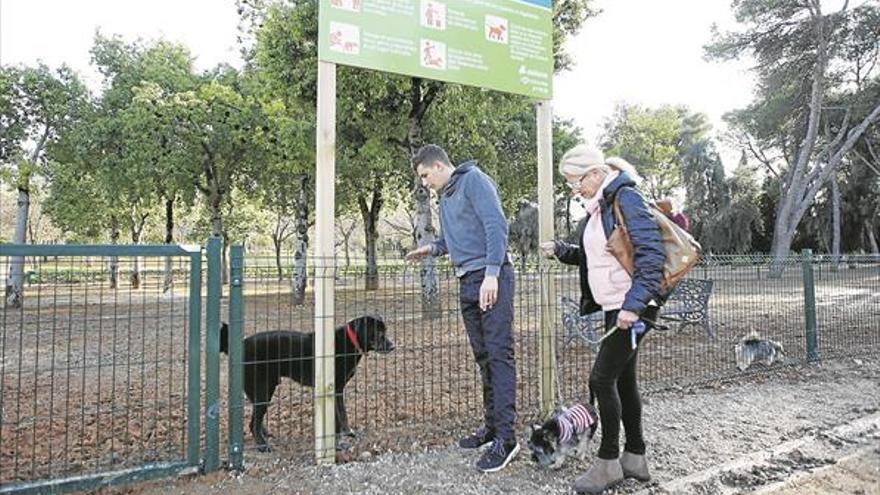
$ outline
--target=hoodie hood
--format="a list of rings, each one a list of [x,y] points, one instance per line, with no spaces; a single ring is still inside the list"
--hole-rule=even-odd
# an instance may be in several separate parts
[[[455,168],[449,181],[442,191],[442,195],[451,196],[455,192],[461,178],[465,174],[476,167],[478,163],[477,160],[470,160],[461,164]]]
[[[607,204],[611,204],[616,196],[619,190],[624,187],[634,187],[636,184],[633,178],[625,172],[621,171],[618,176],[603,189],[603,201]]]

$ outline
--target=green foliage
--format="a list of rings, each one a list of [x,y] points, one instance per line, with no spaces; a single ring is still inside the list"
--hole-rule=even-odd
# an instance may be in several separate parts
[[[81,112],[87,93],[85,88],[70,68],[64,66],[54,71],[41,64],[34,68],[24,67],[0,67],[0,179],[18,189],[27,190],[30,179],[46,161],[45,150],[58,140],[59,134],[75,122]]]
[[[732,5],[741,30],[723,33],[715,29],[712,43],[706,47],[707,57],[719,60],[751,58],[756,62],[753,69],[758,82],[753,102],[745,108],[732,112],[726,117],[743,142],[773,175],[765,185],[763,225],[767,228],[774,224],[774,250],[782,255],[793,238],[792,247],[816,247],[817,240],[828,237],[830,212],[824,182],[836,174],[845,198],[849,188],[847,172],[842,172],[838,161],[831,159],[839,151],[846,152],[849,145],[835,140],[835,135],[848,136],[879,102],[877,53],[880,49],[880,6],[875,2],[865,2],[853,9],[845,1],[841,10],[820,12],[823,2],[804,2],[793,0],[739,0]],[[858,229],[866,220],[850,215],[854,211],[867,211],[856,208],[846,210],[843,221]],[[815,140],[811,139],[810,128],[818,131]],[[765,246],[765,241],[758,236],[758,245]],[[856,231],[850,238],[863,238]]]
[[[593,6],[594,0],[553,0],[553,23],[554,29],[553,38],[554,70],[558,72],[569,69],[577,62],[565,48],[565,41],[577,34],[584,23],[589,18],[597,15],[601,12]]]
[[[246,50],[246,66],[241,72],[222,65],[204,74],[194,73],[192,56],[185,47],[167,41],[129,42],[118,36],[97,34],[91,52],[92,62],[105,79],[101,96],[92,100],[67,68],[52,77],[62,82],[49,114],[61,116],[46,142],[49,152],[40,166],[49,181],[46,209],[55,224],[77,239],[103,240],[111,229],[125,233],[147,218],[148,232],[160,224],[165,200],[185,208],[194,204],[202,216],[191,234],[222,233],[235,240],[270,231],[267,219],[300,215],[294,199],[300,197],[300,187],[313,187],[317,50],[317,2],[311,0],[261,1],[238,1],[245,36],[252,36],[256,45]],[[341,66],[337,68],[337,206],[341,213],[406,204],[411,199],[412,173],[408,163],[412,147],[427,141],[445,145],[456,160],[475,158],[499,181],[508,213],[521,198],[534,198],[536,181],[535,118],[533,102],[518,96]],[[33,164],[21,162],[24,143],[37,142],[40,128],[36,121],[14,117],[24,111],[11,96],[23,76],[8,69],[0,70],[0,157],[5,165],[22,163],[18,168],[3,167],[10,182],[36,171]],[[554,0],[555,70],[569,68],[574,61],[563,45],[595,12],[592,0]],[[579,138],[579,131],[566,121],[554,123],[554,161]],[[30,104],[24,109],[34,115],[37,105]]]
[[[708,119],[705,115],[692,113],[685,107],[664,106],[654,109],[623,103],[617,105],[613,115],[606,119],[603,144],[607,156],[620,156],[633,164],[645,181],[642,188],[651,198],[658,199],[670,195],[681,183],[683,163],[689,160],[702,164],[702,153],[709,128]]]

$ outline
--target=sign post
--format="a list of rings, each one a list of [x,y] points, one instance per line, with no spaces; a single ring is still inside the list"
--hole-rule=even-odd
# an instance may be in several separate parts
[[[315,358],[314,415],[316,460],[318,464],[331,464],[335,462],[335,367],[334,322],[335,272],[336,268],[334,246],[335,201],[336,91],[336,66],[332,63],[319,61],[318,66],[317,130],[316,135],[316,210],[315,283]]]
[[[316,193],[315,362],[315,451],[318,464],[333,463],[335,459],[335,429],[333,384],[334,280],[335,123],[336,63],[423,78],[475,86],[527,96],[538,100],[539,229],[541,241],[553,238],[552,149],[552,112],[550,106],[553,73],[552,0],[319,0],[319,53]],[[555,380],[555,339],[552,312],[555,306],[551,278],[542,283],[540,356],[542,407],[552,407]]]

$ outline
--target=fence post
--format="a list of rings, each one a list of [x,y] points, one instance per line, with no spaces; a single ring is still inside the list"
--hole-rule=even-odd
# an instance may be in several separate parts
[[[205,472],[211,472],[219,469],[219,416],[220,412],[219,395],[219,339],[221,286],[222,278],[222,267],[221,258],[222,242],[219,237],[211,237],[208,242],[207,249],[207,260],[208,264],[207,275],[206,326],[205,358],[206,370],[205,430],[206,442]]]
[[[232,469],[243,470],[243,344],[242,340],[243,332],[243,296],[244,274],[244,250],[242,245],[231,246],[230,265],[231,269],[230,278],[230,288],[228,324],[228,407],[228,450],[229,464]]]
[[[318,61],[318,93],[317,104],[318,114],[316,139],[315,226],[316,237],[314,257],[315,263],[314,289],[315,305],[314,311],[315,331],[314,360],[314,413],[315,455],[317,464],[325,465],[335,463],[336,452],[335,419],[335,342],[334,337],[335,295],[334,208],[335,203],[336,83],[336,67],[333,63]]]
[[[542,413],[547,416],[553,409],[556,396],[559,391],[556,390],[557,383],[556,340],[554,318],[557,308],[557,303],[553,272],[549,267],[549,260],[539,256],[540,316],[539,360],[540,366],[540,394]],[[536,112],[537,128],[539,220],[539,241],[549,241],[555,239],[553,217],[554,206],[552,151],[552,109],[550,101],[542,101],[537,104]]]
[[[815,294],[815,285],[812,262],[812,249],[803,249],[801,254],[804,288],[804,299],[806,334],[806,343],[807,361],[813,361],[818,360],[817,325]]]
[[[187,424],[188,428],[187,437],[187,460],[189,465],[198,466],[200,458],[200,433],[201,429],[200,420],[200,400],[201,378],[200,370],[201,352],[200,340],[201,330],[202,251],[199,249],[190,256],[189,316],[188,357]]]

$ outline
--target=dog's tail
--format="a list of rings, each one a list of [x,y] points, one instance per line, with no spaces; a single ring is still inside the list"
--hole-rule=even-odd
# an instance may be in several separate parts
[[[228,333],[229,333],[228,329],[228,325],[226,322],[222,322],[220,330],[220,352],[228,355]]]

